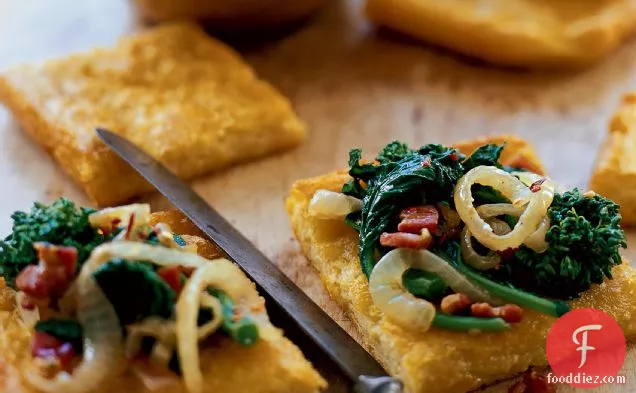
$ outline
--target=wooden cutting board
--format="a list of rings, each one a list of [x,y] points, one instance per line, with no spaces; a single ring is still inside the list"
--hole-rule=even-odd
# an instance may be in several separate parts
[[[630,42],[602,63],[584,72],[561,74],[529,74],[491,68],[386,32],[378,32],[362,17],[360,0],[335,1],[305,25],[277,40],[243,49],[243,53],[261,76],[270,81],[291,98],[300,116],[308,123],[310,139],[297,150],[274,158],[242,166],[195,182],[195,188],[226,216],[341,324],[351,331],[351,326],[340,310],[332,303],[291,237],[283,202],[292,182],[299,178],[317,175],[345,165],[349,148],[359,146],[371,154],[391,139],[399,139],[415,145],[431,142],[447,143],[486,134],[513,132],[533,142],[550,173],[560,182],[581,187],[587,183],[598,146],[604,136],[606,125],[623,92],[636,87],[636,42]],[[0,0],[0,67],[64,54],[114,42],[118,36],[140,27],[126,0],[28,0],[16,1]],[[86,204],[84,197],[41,150],[21,134],[8,113],[0,108],[0,234],[5,235],[10,229],[9,214],[18,209],[28,209],[33,200],[47,201],[63,195]],[[622,373],[627,376],[627,386],[614,385],[586,391],[598,393],[636,391],[636,352],[632,347]],[[156,209],[169,206],[161,197],[149,197]],[[319,364],[324,373],[337,379],[337,373],[327,365]],[[332,392],[344,391],[342,383],[332,380]],[[495,392],[505,392],[509,383],[488,390]],[[636,256],[634,249],[626,250],[626,256]],[[633,232],[628,239],[636,240]]]

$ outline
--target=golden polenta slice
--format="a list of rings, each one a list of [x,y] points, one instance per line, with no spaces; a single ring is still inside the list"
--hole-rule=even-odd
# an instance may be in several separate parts
[[[327,386],[326,382],[303,356],[302,352],[277,329],[273,335],[259,340],[253,347],[244,347],[229,338],[219,339],[214,346],[209,346],[200,351],[200,365],[204,380],[205,391],[229,393],[317,393]],[[22,379],[20,370],[31,360],[31,331],[24,328],[17,314],[13,291],[2,284],[0,288],[0,391],[15,393],[38,393]],[[211,259],[221,257],[220,252],[207,240],[197,236],[201,232],[179,212],[162,212],[151,215],[151,221],[153,225],[160,222],[168,224],[175,233],[183,234],[184,241],[197,244],[198,253],[205,258]],[[130,369],[109,384],[107,392],[147,393],[151,392]],[[167,389],[160,389],[159,392],[186,393],[185,388],[180,384],[170,384]],[[256,291],[256,286],[245,277],[246,285],[251,285],[251,290]]]
[[[526,67],[576,67],[586,65],[597,60],[615,48],[636,29],[636,6],[629,0],[494,0],[490,1],[468,0],[367,0],[367,14],[375,22],[424,40],[497,64]]]
[[[634,158],[634,152],[636,148],[636,95],[629,94],[624,97],[621,105],[610,124],[605,141],[598,154],[596,165],[589,184],[591,189],[613,200],[620,205],[620,211],[625,225],[636,225],[636,162]]]
[[[0,99],[12,112],[23,129],[45,148],[98,205],[113,205],[152,189],[139,175],[100,142],[95,134],[95,127],[105,127],[132,140],[183,178],[188,179],[243,161],[251,160],[299,144],[305,137],[305,126],[295,115],[288,100],[267,83],[259,80],[250,67],[229,47],[209,37],[194,24],[178,23],[155,28],[120,40],[114,48],[97,50],[35,65],[19,66],[0,74]]]
[[[463,392],[524,372],[530,365],[541,366],[546,365],[545,338],[555,318],[524,309],[524,320],[507,332],[472,334],[442,330],[434,327],[423,333],[404,329],[390,322],[373,303],[368,290],[368,282],[361,269],[358,257],[358,234],[340,220],[317,219],[308,214],[308,205],[315,191],[319,189],[338,191],[349,178],[347,171],[342,170],[318,177],[295,182],[287,202],[287,208],[295,234],[304,253],[318,272],[325,287],[333,299],[340,305],[356,327],[363,345],[385,368],[388,372],[404,381],[407,393]],[[606,311],[618,321],[628,338],[636,338],[636,308],[633,300],[636,295],[636,272],[626,263],[614,269],[614,279],[593,287],[573,303],[573,307],[593,307]],[[526,142],[514,137],[497,137],[465,142],[456,145],[467,155],[483,143],[509,141],[502,156],[502,163],[510,165],[525,161],[540,168],[536,153]]]

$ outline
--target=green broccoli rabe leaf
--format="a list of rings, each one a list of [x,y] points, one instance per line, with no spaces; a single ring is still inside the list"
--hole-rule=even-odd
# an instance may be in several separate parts
[[[611,269],[621,263],[620,248],[626,247],[625,235],[620,226],[619,206],[602,196],[586,197],[576,189],[555,196],[548,213],[552,224],[545,237],[549,245],[547,252],[539,254],[526,247],[522,247],[515,254],[513,259],[507,262],[491,274],[494,279],[545,296],[563,299],[571,299],[590,288],[593,283],[601,284],[605,277],[612,278]]]
[[[176,293],[155,271],[151,264],[140,262],[133,262],[120,259],[114,259],[97,268],[93,274],[93,276],[102,290],[113,306],[119,318],[121,325],[125,326],[142,320],[151,316],[156,316],[167,319],[172,316],[176,300]]]
[[[353,149],[350,154],[350,175],[354,179],[343,188],[343,192],[347,191],[351,195],[363,198],[363,206],[359,223],[360,238],[359,253],[363,272],[368,277],[376,262],[375,255],[380,235],[390,227],[395,225],[398,212],[406,206],[451,200],[454,185],[464,172],[460,162],[464,157],[455,150],[438,145],[427,145],[416,151],[412,151],[407,154],[403,146],[394,144],[392,152],[383,151],[381,157],[384,162],[377,165],[359,163],[361,152]],[[367,184],[366,192],[356,192],[362,188],[361,181]],[[401,157],[405,154],[398,162],[392,160]]]
[[[78,251],[78,261],[80,265],[86,260],[95,247],[110,239],[110,236],[105,237],[89,225],[88,216],[95,210],[84,208],[77,208],[74,203],[61,197],[49,206],[36,202],[29,213],[17,211],[11,215],[13,221],[12,232],[4,241],[0,241],[0,275],[4,277],[10,286],[14,286],[16,276],[28,265],[37,263],[37,256],[32,244],[41,241],[63,246],[75,247]]]
[[[360,164],[362,152],[358,149],[351,150],[349,162],[350,168],[349,174],[354,178],[342,188],[344,193],[363,199],[363,207],[360,220],[354,220],[349,216],[347,222],[360,231],[360,240],[359,253],[363,271],[368,277],[375,263],[375,252],[380,234],[395,224],[396,216],[400,209],[413,204],[444,202],[452,204],[452,191],[457,181],[466,171],[461,161],[467,162],[471,165],[481,163],[496,164],[502,148],[494,145],[488,145],[479,149],[465,161],[465,156],[453,149],[438,145],[426,145],[415,151],[408,148],[405,144],[394,141],[385,147],[376,158],[379,164]]]
[[[234,302],[225,292],[217,289],[209,289],[209,293],[220,301],[223,313],[223,321],[221,326],[221,330],[230,336],[236,342],[244,346],[251,346],[255,344],[259,337],[259,331],[255,321],[248,315],[244,315],[236,321],[234,317],[236,309]]]
[[[380,164],[384,164],[392,162],[396,162],[400,161],[409,155],[414,153],[415,151],[411,149],[404,143],[397,141],[393,141],[390,143],[381,150],[376,159]]]
[[[71,343],[78,352],[81,351],[82,345],[82,326],[76,321],[72,320],[58,319],[54,318],[42,321],[38,321],[34,327],[35,331],[40,331],[56,338],[62,342],[67,343]]]
[[[502,167],[499,161],[502,152],[505,146],[505,144],[501,145],[489,144],[482,146],[475,150],[467,160],[462,163],[466,172],[478,166],[494,166],[500,168]]]
[[[441,299],[448,292],[448,287],[444,281],[438,276],[432,273],[417,269],[408,269],[402,277],[403,286],[413,295],[419,297],[432,301]]]
[[[474,205],[477,206],[484,204],[506,203],[510,203],[510,200],[504,196],[498,191],[489,186],[484,186],[479,184],[475,184],[472,188],[472,193],[474,201]]]

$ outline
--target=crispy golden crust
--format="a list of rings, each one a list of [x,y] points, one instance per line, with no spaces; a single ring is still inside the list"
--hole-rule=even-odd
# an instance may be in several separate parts
[[[100,142],[95,134],[95,127],[105,127],[123,135],[163,162],[182,178],[188,179],[297,145],[305,138],[304,126],[294,113],[289,102],[267,83],[259,80],[247,64],[229,47],[208,37],[195,25],[180,23],[155,28],[123,39],[112,49],[99,49],[35,65],[20,66],[0,74],[0,100],[11,110],[23,129],[47,150],[96,203],[103,206],[115,204],[152,189],[140,176]]]
[[[628,94],[623,99],[622,104],[609,125],[608,134],[603,145],[600,149],[595,168],[591,178],[589,188],[617,202],[621,207],[622,222],[626,225],[636,225],[636,161],[633,156],[636,148],[636,95]]]
[[[590,64],[611,51],[635,31],[636,7],[631,0],[611,0],[607,1],[589,0],[494,0],[486,3],[476,0],[452,0],[446,1],[424,0],[367,0],[367,15],[377,23],[430,42],[447,47],[498,64],[526,67],[544,67],[551,68],[578,67]]]
[[[358,235],[340,220],[320,220],[309,216],[307,212],[308,203],[317,189],[339,190],[349,178],[345,170],[296,182],[287,201],[287,208],[295,234],[304,253],[319,273],[322,281],[330,295],[344,310],[357,328],[363,344],[388,371],[405,382],[408,393],[462,392],[523,372],[531,365],[546,365],[544,340],[554,319],[525,309],[524,320],[510,331],[501,333],[488,333],[475,336],[436,329],[421,333],[406,330],[389,322],[373,304],[368,291],[368,283],[361,270],[357,254]],[[592,289],[574,303],[573,307],[594,307],[604,310],[618,320],[628,338],[636,338],[636,310],[632,299],[636,296],[636,272],[625,264],[614,270],[614,279]],[[504,164],[510,164],[509,159],[521,153],[527,159],[536,160],[536,155],[529,145],[518,139],[513,143],[509,143],[503,160]],[[461,143],[468,149],[476,147],[474,143]],[[480,144],[493,139],[483,139]]]
[[[202,351],[200,361],[206,385],[205,390],[212,392],[237,393],[315,393],[327,386],[325,382],[304,357],[300,350],[277,330],[278,334],[270,341],[261,340],[253,347],[245,348],[228,339],[222,340],[215,346]],[[15,393],[35,393],[20,376],[20,367],[30,360],[30,338],[31,332],[21,327],[16,318],[12,291],[3,287],[0,291],[0,367],[0,391]],[[200,245],[207,243],[203,248],[199,247],[199,253],[206,258],[219,257],[207,240],[192,235],[194,226],[190,223],[177,211],[153,215],[153,222],[165,222],[177,233],[186,234],[185,238]],[[147,393],[149,392],[129,370],[106,388],[111,392]],[[181,387],[172,387],[169,393],[186,393]],[[256,286],[251,284],[254,291]]]

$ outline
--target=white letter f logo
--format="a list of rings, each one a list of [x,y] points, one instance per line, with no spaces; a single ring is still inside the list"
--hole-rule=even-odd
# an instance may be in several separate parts
[[[595,350],[595,348],[587,345],[587,338],[589,330],[601,330],[602,326],[600,325],[585,325],[575,330],[572,336],[572,339],[575,344],[582,345],[575,350],[582,351],[581,362],[578,368],[580,368],[585,364],[586,360],[586,354],[588,350]],[[582,343],[579,342],[577,338],[577,334],[582,332]]]

